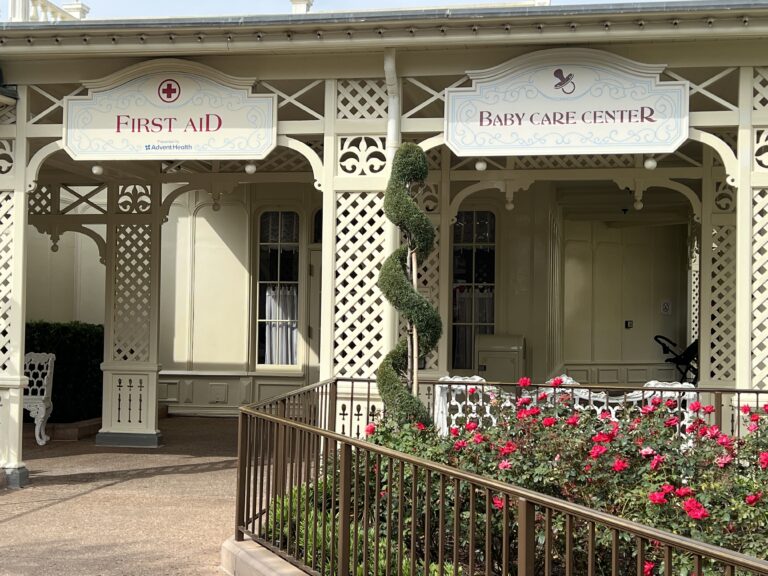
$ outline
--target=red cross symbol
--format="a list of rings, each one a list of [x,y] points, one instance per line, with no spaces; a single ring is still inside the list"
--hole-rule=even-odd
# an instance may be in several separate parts
[[[170,103],[175,102],[180,96],[181,91],[178,82],[171,79],[167,79],[160,83],[158,90],[158,96],[163,102]]]

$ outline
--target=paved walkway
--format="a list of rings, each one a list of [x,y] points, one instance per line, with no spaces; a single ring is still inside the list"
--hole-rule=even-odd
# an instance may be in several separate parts
[[[177,575],[190,576],[218,574],[220,544],[233,533],[236,471],[236,419],[169,418],[160,420],[166,446],[155,450],[142,450],[96,447],[92,438],[75,443],[54,442],[44,447],[37,447],[32,436],[25,436],[24,458],[31,474],[31,484],[23,490],[0,492],[0,576],[154,576]]]

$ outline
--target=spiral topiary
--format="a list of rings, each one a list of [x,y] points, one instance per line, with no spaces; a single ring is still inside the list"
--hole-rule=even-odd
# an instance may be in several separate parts
[[[424,357],[437,346],[442,333],[442,324],[438,311],[412,286],[408,271],[409,252],[415,249],[419,266],[434,248],[435,230],[428,218],[418,207],[409,194],[410,185],[423,182],[428,174],[428,166],[425,153],[416,144],[403,144],[397,151],[393,160],[392,169],[384,199],[384,210],[387,217],[405,234],[406,244],[397,249],[383,264],[378,279],[378,285],[387,300],[417,329],[419,355]],[[431,417],[425,405],[413,395],[403,381],[408,369],[408,337],[402,337],[394,348],[382,361],[376,373],[379,392],[390,417],[401,425],[414,422],[431,423]]]

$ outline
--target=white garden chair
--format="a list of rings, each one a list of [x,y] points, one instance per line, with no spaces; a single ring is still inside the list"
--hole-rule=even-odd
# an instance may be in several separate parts
[[[38,445],[44,445],[51,439],[45,432],[45,428],[52,411],[51,396],[55,355],[48,353],[26,353],[23,372],[28,379],[28,384],[24,390],[23,403],[23,408],[27,410],[35,422],[35,437]]]

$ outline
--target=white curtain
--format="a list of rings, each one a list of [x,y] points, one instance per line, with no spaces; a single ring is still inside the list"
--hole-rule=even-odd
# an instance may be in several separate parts
[[[297,364],[297,342],[298,294],[296,285],[270,285],[265,286],[265,359],[264,364],[275,364],[292,365]]]

